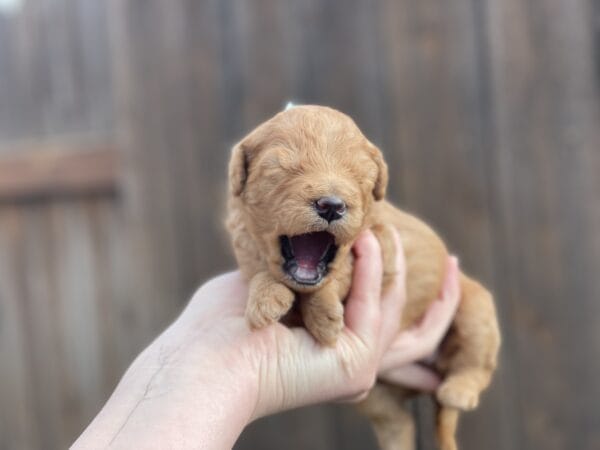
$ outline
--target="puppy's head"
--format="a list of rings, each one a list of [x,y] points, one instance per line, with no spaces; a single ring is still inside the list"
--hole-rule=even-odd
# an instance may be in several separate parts
[[[387,168],[379,150],[365,138],[356,125],[348,116],[329,108],[317,106],[297,106],[281,113],[259,126],[234,147],[229,168],[230,194],[239,201],[246,227],[258,245],[273,276],[296,291],[307,292],[317,289],[335,272],[338,261],[345,256],[362,227],[372,202],[383,199],[387,183]]]

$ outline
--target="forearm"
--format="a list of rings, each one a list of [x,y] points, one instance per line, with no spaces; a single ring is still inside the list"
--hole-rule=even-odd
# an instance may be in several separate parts
[[[98,448],[185,448],[218,449],[231,448],[250,419],[255,401],[247,376],[241,375],[237,368],[225,367],[224,361],[212,352],[203,352],[165,334],[160,337],[135,360],[102,410],[71,448],[77,449]],[[195,368],[191,371],[181,365],[183,360],[186,365],[194,364]],[[194,352],[193,358],[189,357],[189,350]]]

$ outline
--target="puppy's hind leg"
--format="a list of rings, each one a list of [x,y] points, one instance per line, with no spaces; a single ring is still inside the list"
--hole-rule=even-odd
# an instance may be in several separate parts
[[[463,275],[461,275],[461,287],[462,297],[449,335],[444,346],[446,351],[450,355],[445,357],[442,352],[441,370],[446,373],[445,379],[436,392],[437,399],[442,406],[464,410],[471,410],[478,405],[480,393],[488,386],[497,363],[497,359],[500,343],[500,337],[495,310],[491,294],[476,282]]]
[[[411,413],[405,409],[404,399],[397,388],[378,383],[373,388],[366,399],[358,405],[358,409],[368,417],[373,426],[379,445],[382,450],[415,450],[415,425],[413,417]]]
[[[439,406],[437,414],[437,438],[439,446],[441,450],[457,450],[456,435],[460,411],[456,408],[444,407]]]

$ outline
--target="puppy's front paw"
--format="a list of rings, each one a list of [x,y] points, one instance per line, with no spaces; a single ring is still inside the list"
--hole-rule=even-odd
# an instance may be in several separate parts
[[[342,303],[338,300],[332,301],[325,301],[316,294],[302,303],[302,314],[305,325],[308,330],[319,343],[329,346],[334,346],[340,334],[344,327],[344,311]]]
[[[438,400],[442,405],[455,408],[466,411],[471,410],[477,407],[479,400],[479,391],[475,382],[469,379],[469,375],[459,375],[451,376],[441,384],[437,391],[436,396]]]
[[[251,281],[249,297],[245,313],[246,319],[251,328],[255,329],[262,328],[278,321],[290,310],[294,300],[294,294],[287,287],[282,284],[272,281],[258,275]]]

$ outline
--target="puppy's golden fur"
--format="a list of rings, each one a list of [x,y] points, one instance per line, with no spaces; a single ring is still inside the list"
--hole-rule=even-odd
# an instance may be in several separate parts
[[[326,345],[334,344],[343,326],[343,301],[350,287],[353,261],[351,247],[359,232],[368,227],[373,229],[381,244],[384,263],[384,286],[394,269],[394,247],[390,227],[396,227],[402,239],[407,265],[407,303],[402,316],[402,328],[414,324],[439,295],[446,268],[447,250],[440,238],[423,222],[391,205],[384,198],[388,178],[387,167],[379,150],[367,140],[349,117],[333,109],[317,106],[298,106],[278,114],[258,127],[234,147],[229,168],[230,191],[227,225],[232,237],[235,254],[241,270],[251,284],[246,314],[251,327],[259,328],[279,320],[289,312],[297,298],[304,325],[317,340]],[[470,410],[477,406],[480,394],[488,385],[496,364],[500,340],[492,296],[477,282],[461,274],[461,303],[435,364],[445,379],[435,394],[440,408],[438,414],[438,437],[442,450],[456,449],[455,434],[459,410]],[[408,391],[383,383],[378,383],[360,406],[373,422],[380,446],[385,450],[414,448],[414,424],[402,405]],[[324,220],[315,209],[316,200],[331,196],[344,200],[343,217],[332,221]],[[305,236],[309,240],[317,236],[336,241],[327,248],[336,248],[334,256],[330,254],[317,262],[315,256],[295,256],[308,252],[321,252],[323,244],[310,241],[308,250],[289,243],[294,236]],[[291,274],[298,263],[308,267],[309,284]]]

